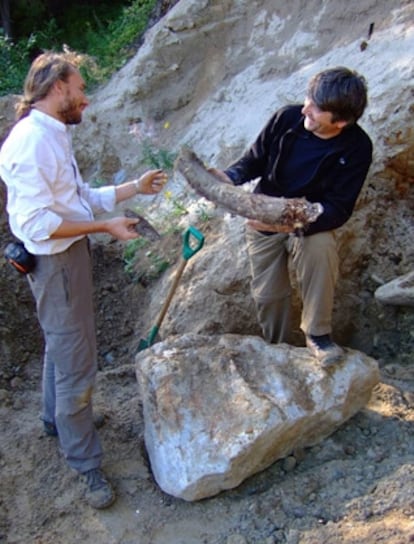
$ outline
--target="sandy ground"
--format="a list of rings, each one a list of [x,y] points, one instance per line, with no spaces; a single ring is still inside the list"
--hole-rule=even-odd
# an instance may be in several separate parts
[[[32,354],[26,364],[3,368],[0,396],[0,542],[11,544],[79,544],[202,544],[275,544],[353,544],[372,543],[403,544],[414,541],[414,500],[412,491],[414,480],[414,368],[408,363],[395,360],[381,364],[381,383],[375,390],[369,405],[319,446],[296,452],[246,481],[238,488],[199,502],[191,503],[170,497],[160,490],[152,476],[145,450],[141,406],[134,368],[134,351],[139,339],[131,323],[140,304],[144,304],[147,292],[141,285],[132,283],[125,274],[114,245],[110,277],[100,272],[109,255],[96,255],[98,336],[100,348],[100,367],[95,396],[95,411],[105,415],[105,423],[100,431],[105,453],[104,468],[115,486],[119,500],[107,511],[95,511],[84,502],[78,476],[66,467],[56,438],[45,436],[39,418],[41,369],[38,355]],[[28,340],[15,332],[16,352]],[[33,331],[25,331],[36,339],[35,319],[32,315]],[[25,291],[18,278],[16,282],[20,296]]]

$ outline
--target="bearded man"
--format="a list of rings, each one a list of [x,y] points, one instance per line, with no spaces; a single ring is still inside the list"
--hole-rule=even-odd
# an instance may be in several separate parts
[[[137,179],[118,186],[94,188],[83,182],[72,149],[70,126],[82,122],[82,113],[89,103],[85,93],[85,82],[79,70],[80,57],[73,52],[65,53],[45,52],[34,60],[25,81],[24,94],[16,106],[18,120],[2,147],[0,154],[0,174],[7,186],[8,194],[7,208],[11,231],[35,258],[35,267],[27,277],[36,302],[37,314],[45,338],[42,390],[42,418],[46,434],[58,436],[62,450],[69,466],[82,475],[86,485],[86,499],[94,508],[106,508],[114,502],[115,494],[101,468],[102,449],[93,419],[92,394],[97,368],[96,338],[92,294],[93,290],[91,259],[88,234],[106,233],[117,239],[125,241],[138,237],[134,227],[139,220],[125,217],[96,220],[93,214],[112,211],[117,203],[141,193],[154,194],[160,191],[166,182],[166,175],[160,170],[150,170]]]

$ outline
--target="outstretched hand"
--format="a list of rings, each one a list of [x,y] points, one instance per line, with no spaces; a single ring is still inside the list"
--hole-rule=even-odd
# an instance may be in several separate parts
[[[161,191],[166,183],[168,178],[166,173],[160,169],[155,170],[150,170],[146,172],[140,177],[138,181],[137,192],[143,194],[155,194]]]
[[[138,238],[138,235],[134,227],[140,220],[135,218],[120,217],[116,217],[108,220],[107,225],[107,232],[115,238],[122,241],[125,241],[133,239]]]

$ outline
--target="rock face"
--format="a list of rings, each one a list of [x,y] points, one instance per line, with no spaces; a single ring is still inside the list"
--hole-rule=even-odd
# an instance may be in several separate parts
[[[367,403],[373,388],[379,381],[378,367],[376,361],[359,352],[348,350],[343,362],[329,372],[323,371],[306,348],[295,348],[288,345],[270,345],[258,337],[234,335],[208,336],[190,334],[172,338],[138,354],[136,358],[136,371],[142,397],[145,427],[145,442],[155,480],[165,492],[179,498],[192,501],[212,496],[223,490],[234,488],[249,476],[262,470],[278,459],[286,457],[295,449],[315,445],[333,432]]]
[[[334,308],[334,334],[338,342],[380,358],[398,353],[411,358],[414,315],[410,308],[378,307],[375,291],[379,286],[411,271],[414,258],[412,209],[414,182],[414,146],[412,81],[414,76],[412,57],[414,42],[413,22],[414,4],[411,0],[351,0],[309,1],[293,0],[287,3],[264,0],[180,0],[163,18],[146,33],[144,43],[137,53],[107,84],[97,90],[84,114],[84,121],[74,130],[74,147],[84,178],[89,181],[111,182],[123,175],[134,178],[146,168],[143,150],[147,144],[176,153],[183,144],[190,145],[209,166],[226,167],[251,143],[271,114],[284,104],[303,101],[308,77],[329,66],[345,65],[362,72],[368,81],[369,105],[360,122],[374,142],[374,161],[351,220],[337,231],[340,260],[340,276]],[[208,235],[202,259],[205,274],[201,274],[201,259],[197,279],[186,272],[162,332],[175,335],[189,330],[203,334],[226,333],[256,334],[255,312],[249,292],[249,272],[243,238],[236,236],[240,218],[224,221],[221,233]],[[197,207],[197,199],[181,176],[174,172],[165,190],[177,194],[182,205]],[[164,193],[154,197],[152,208],[137,196],[137,205],[145,207],[145,217],[152,222],[161,216],[168,203]],[[0,100],[0,141],[14,118],[12,96]],[[151,321],[159,306],[159,301],[155,295],[148,309]],[[299,332],[294,331],[294,342],[300,344],[303,340]],[[5,196],[0,195],[0,210],[4,205]],[[222,251],[231,245],[228,257]],[[183,296],[191,290],[192,298]]]
[[[332,66],[345,65],[362,73],[368,80],[369,105],[360,122],[374,142],[374,160],[352,219],[337,232],[341,264],[341,275],[334,307],[334,332],[338,342],[381,358],[383,353],[412,351],[411,338],[406,332],[414,327],[414,314],[405,316],[407,323],[403,329],[394,324],[394,307],[383,306],[380,313],[374,293],[378,286],[410,271],[414,259],[412,211],[414,132],[410,123],[414,109],[412,90],[414,67],[411,53],[414,43],[413,23],[414,3],[409,0],[368,0],[292,1],[285,3],[268,0],[181,0],[145,35],[145,42],[135,56],[93,97],[80,126],[76,128],[74,142],[77,156],[86,179],[102,178],[109,181],[121,170],[134,177],[146,167],[142,162],[142,148],[147,139],[157,147],[177,153],[183,144],[189,145],[209,166],[226,167],[254,140],[271,113],[284,104],[303,101],[308,79],[319,70]],[[222,332],[255,334],[248,325],[256,326],[248,288],[248,268],[242,240],[236,257],[239,268],[229,284],[208,289],[207,280],[221,285],[220,276],[229,276],[231,271],[223,267],[209,268],[204,278],[187,283],[188,273],[183,280],[180,291],[194,293],[189,309],[188,298],[178,293],[163,331],[171,335],[189,331],[207,334]],[[197,201],[180,175],[175,173],[166,187],[188,204]],[[214,242],[220,243],[210,261],[217,264],[229,227],[224,223],[222,234],[214,240],[206,239],[206,251]],[[155,201],[153,217],[157,218],[166,199],[161,194]],[[243,316],[235,323],[239,307]],[[373,22],[373,31],[368,40],[368,32]],[[302,340],[295,330],[295,342]],[[204,311],[207,296],[210,308]]]

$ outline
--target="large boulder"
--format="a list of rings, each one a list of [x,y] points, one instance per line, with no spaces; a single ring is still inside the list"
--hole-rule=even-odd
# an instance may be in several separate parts
[[[154,476],[160,487],[168,494],[190,501],[198,500],[237,486],[245,479],[295,450],[317,444],[333,432],[367,403],[373,388],[380,379],[376,361],[359,352],[347,350],[343,362],[328,372],[322,369],[306,348],[296,348],[286,344],[272,345],[255,336],[228,335],[214,336],[189,334],[174,337],[139,353],[136,358],[136,370],[142,398],[145,428],[145,442]]]

